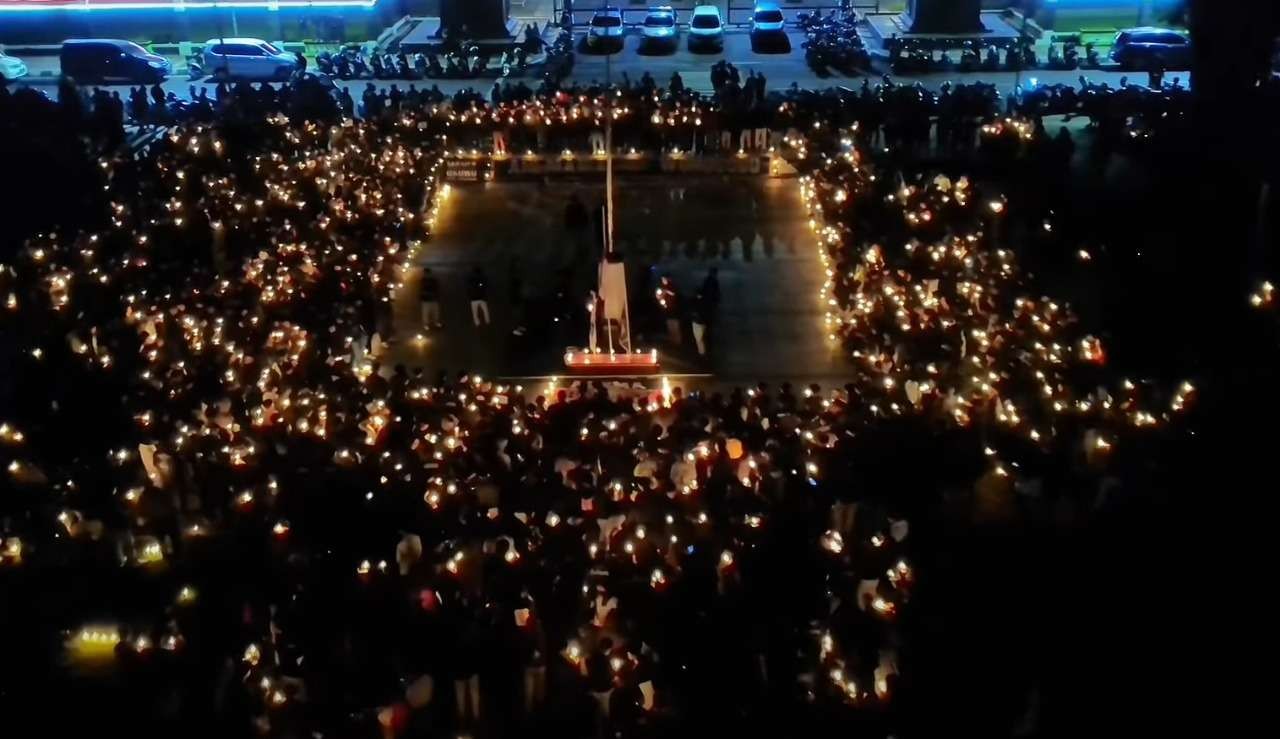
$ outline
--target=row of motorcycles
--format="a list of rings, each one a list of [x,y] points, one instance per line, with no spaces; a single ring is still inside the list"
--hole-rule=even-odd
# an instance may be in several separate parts
[[[807,39],[802,45],[805,51],[806,62],[819,76],[825,76],[831,69],[846,74],[852,74],[870,68],[870,55],[856,30],[857,16],[851,11],[840,13],[834,9],[825,16],[819,11],[813,14],[801,13],[797,15],[797,26],[807,34]]]
[[[1078,88],[1068,84],[1034,84],[1019,92],[1018,109],[1020,113],[1038,115],[1067,115],[1084,114],[1092,117],[1098,114],[1099,104],[1116,97],[1124,102],[1120,107],[1134,117],[1162,118],[1169,112],[1180,114],[1185,111],[1189,98],[1179,78],[1171,82],[1164,82],[1157,88],[1127,84],[1127,78],[1122,78],[1119,89],[1093,82],[1081,74]]]
[[[1058,52],[1059,45],[1055,44],[1050,46],[1046,68],[1059,70],[1092,69],[1100,68],[1102,61],[1101,56],[1092,43],[1085,44],[1085,58],[1081,61],[1078,43],[1068,41],[1062,44],[1062,51]]]
[[[535,23],[526,24],[521,42],[509,46],[495,59],[489,51],[474,43],[447,38],[440,53],[404,53],[379,52],[371,45],[349,44],[336,53],[322,52],[316,58],[318,71],[343,80],[362,79],[411,80],[434,78],[463,78],[489,76],[502,78],[522,75],[529,66],[529,59],[544,48],[542,32]],[[549,53],[561,52],[561,39],[548,48]]]
[[[319,71],[339,79],[415,80],[433,78],[465,78],[491,75],[500,77],[517,76],[528,68],[527,54],[521,46],[506,49],[491,68],[491,57],[477,45],[471,44],[441,55],[417,53],[366,53],[360,46],[349,46],[336,53],[321,52],[315,60]]]
[[[1040,68],[1055,70],[1098,69],[1102,64],[1101,56],[1092,43],[1084,45],[1085,54],[1082,60],[1078,43],[1071,41],[1050,45],[1048,58],[1042,66],[1031,43],[1024,42],[1004,49],[994,45],[983,45],[971,41],[961,48],[958,61],[953,57],[950,50],[942,50],[940,54],[935,54],[935,48],[918,42],[898,41],[887,45],[890,57],[890,68],[894,74],[914,74],[955,71],[964,72],[990,72],[1027,70]]]

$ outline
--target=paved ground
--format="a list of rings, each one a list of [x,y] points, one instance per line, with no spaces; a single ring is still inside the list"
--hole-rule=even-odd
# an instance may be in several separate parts
[[[665,82],[674,71],[679,71],[687,85],[695,89],[711,91],[710,68],[717,61],[726,59],[740,67],[744,76],[749,69],[765,73],[775,87],[789,85],[792,80],[809,87],[817,86],[816,77],[805,61],[801,44],[805,39],[804,33],[788,33],[788,43],[754,48],[748,33],[726,33],[723,51],[690,51],[686,34],[681,36],[674,50],[645,48],[639,35],[624,36],[622,48],[611,52],[592,50],[580,39],[573,77],[580,80],[605,80],[608,72],[617,79],[623,70],[634,79],[647,70],[659,81]]]
[[[822,273],[802,212],[795,181],[747,177],[674,178],[662,176],[639,176],[618,181],[617,247],[627,256],[632,311],[638,314],[632,329],[644,335],[643,346],[658,346],[668,373],[712,373],[726,384],[783,378],[830,383],[844,376],[841,363],[822,338],[822,310],[818,296]],[[547,182],[510,182],[456,187],[441,215],[439,234],[426,250],[420,263],[431,268],[441,282],[444,329],[414,340],[422,332],[418,298],[418,274],[411,275],[396,307],[399,360],[435,371],[467,369],[489,375],[534,376],[563,374],[563,347],[586,344],[586,324],[564,325],[547,320],[543,305],[566,269],[575,296],[584,296],[594,279],[595,258],[588,247],[574,244],[561,227],[562,212],[570,193],[576,191],[589,206],[603,198],[601,181],[559,180]],[[723,297],[707,360],[698,359],[686,334],[684,347],[668,345],[660,328],[642,317],[652,304],[646,275],[671,274],[684,294],[694,292],[712,265],[719,267]],[[479,263],[490,275],[493,326],[473,328],[464,289],[467,272]],[[512,274],[523,276],[529,297],[528,337],[513,337]]]
[[[788,31],[789,45],[754,44],[747,33],[726,33],[723,52],[691,51],[683,35],[674,51],[644,50],[639,35],[624,36],[622,47],[607,53],[603,50],[593,51],[580,40],[573,78],[580,81],[605,80],[608,73],[617,80],[624,70],[634,81],[646,70],[660,82],[666,83],[673,71],[679,71],[686,85],[694,89],[711,92],[710,68],[717,61],[725,58],[740,68],[744,76],[751,69],[765,74],[772,90],[786,87],[794,82],[803,88],[818,88],[837,85],[859,85],[867,75],[845,75],[835,72],[819,77],[806,63],[802,45],[806,34]],[[900,81],[920,81],[934,88],[947,81],[980,80],[997,84],[1003,90],[1010,90],[1019,78],[1025,83],[1033,77],[1047,84],[1067,83],[1075,85],[1082,74],[1097,82],[1107,82],[1115,87],[1126,73],[1115,71],[1084,70],[1068,71],[1037,70],[1019,75],[1013,72],[963,74],[951,72],[895,77]],[[1146,84],[1146,75],[1141,73],[1127,73],[1134,82]],[[1166,77],[1181,76],[1185,85],[1189,80],[1189,73],[1169,72]],[[873,80],[879,78],[879,73],[872,73]]]

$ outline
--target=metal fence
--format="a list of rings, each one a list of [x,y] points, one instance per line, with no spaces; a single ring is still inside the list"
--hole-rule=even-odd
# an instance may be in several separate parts
[[[615,7],[619,9],[625,26],[638,26],[642,24],[650,7],[669,6],[676,10],[680,24],[684,25],[692,8],[698,5],[713,4],[720,9],[722,18],[726,26],[744,27],[750,25],[755,5],[755,0],[573,0],[572,22],[576,26],[587,26],[598,8]],[[787,22],[794,23],[799,14],[829,13],[847,6],[839,0],[777,0]],[[878,12],[881,3],[872,0],[855,0],[846,7],[862,12]],[[565,10],[565,0],[555,0],[555,14],[558,19]]]

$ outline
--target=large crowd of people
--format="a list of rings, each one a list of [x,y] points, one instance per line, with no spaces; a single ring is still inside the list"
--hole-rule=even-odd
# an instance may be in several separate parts
[[[767,695],[783,704],[819,700],[881,717],[897,675],[895,622],[914,581],[907,524],[890,496],[850,491],[840,459],[841,425],[854,419],[851,391],[761,387],[722,395],[592,384],[521,388],[465,375],[438,379],[380,364],[389,304],[450,190],[436,184],[446,119],[294,124],[275,114],[252,128],[192,124],[171,131],[142,160],[103,160],[98,228],[36,234],[3,269],[7,362],[13,371],[5,403],[4,569],[41,578],[120,568],[87,588],[99,599],[117,588],[139,599],[104,622],[57,619],[71,672],[106,662],[186,717],[193,684],[217,684],[216,715],[249,721],[276,735],[398,730],[415,721],[434,730],[537,720],[574,731],[637,734],[698,726]]]
[[[865,143],[883,141],[893,152],[908,153],[935,145],[942,151],[975,146],[981,126],[1005,114],[1037,121],[1046,116],[1086,116],[1108,149],[1128,138],[1149,137],[1153,130],[1183,120],[1189,110],[1190,92],[1175,78],[1158,91],[1122,80],[1117,88],[1081,77],[1078,87],[1066,84],[1020,87],[1003,98],[995,86],[980,82],[944,83],[935,91],[919,83],[898,83],[886,76],[876,83],[865,77],[859,89],[802,90],[796,86],[769,91],[764,75],[749,71],[745,78],[733,64],[721,62],[712,71],[713,94],[707,97],[687,88],[678,73],[660,83],[647,73],[633,82],[624,72],[619,84],[544,82],[534,88],[522,81],[495,82],[487,92],[467,87],[450,94],[435,86],[368,83],[354,94],[350,87],[331,88],[310,75],[289,84],[220,83],[212,90],[192,85],[185,98],[158,86],[132,88],[123,99],[119,92],[75,87],[65,81],[58,89],[57,104],[70,120],[80,121],[86,133],[108,150],[124,142],[123,125],[164,126],[241,115],[253,117],[279,112],[310,118],[375,118],[444,107],[519,107],[534,103],[562,105],[565,99],[602,99],[608,92],[635,109],[651,108],[658,100],[674,101],[692,111],[705,110],[706,115],[678,121],[718,142],[725,132],[736,150],[742,130],[785,128],[789,121],[785,107],[790,104],[844,125],[857,121]],[[0,110],[39,107],[43,93],[28,87],[13,93],[0,84]],[[690,135],[688,148],[703,149],[699,136]],[[643,121],[643,116],[629,116],[628,120]]]
[[[914,614],[917,576],[926,589],[931,543],[910,522],[939,514],[995,529],[1042,510],[1104,511],[1151,483],[1151,461],[1196,401],[1197,388],[1112,376],[1106,347],[1063,304],[1039,294],[998,232],[1008,204],[982,195],[965,177],[920,177],[869,151],[927,146],[935,113],[939,139],[977,147],[985,125],[1034,132],[1033,121],[996,118],[999,100],[987,86],[960,85],[937,94],[887,81],[855,92],[768,94],[753,74],[728,103],[702,98],[679,83],[496,92],[367,97],[307,114],[319,97],[230,87],[133,158],[111,144],[123,111],[143,111],[143,95],[60,99],[67,126],[100,120],[104,157],[87,177],[94,193],[76,222],[27,236],[0,267],[5,384],[0,397],[0,589],[32,607],[7,619],[15,663],[45,672],[0,677],[8,693],[122,677],[116,698],[148,722],[277,736],[512,735],[533,730],[568,736],[693,736],[715,731],[794,734],[865,730],[884,735],[902,726],[901,701],[927,702],[911,680],[930,622]],[[440,164],[454,148],[578,149],[608,119],[620,148],[776,151],[794,164],[826,271],[827,334],[851,358],[849,383],[835,388],[760,385],[722,390],[587,381],[524,385],[459,372],[439,378],[387,362],[391,309],[450,196]],[[26,92],[0,94],[0,112],[21,104]]]

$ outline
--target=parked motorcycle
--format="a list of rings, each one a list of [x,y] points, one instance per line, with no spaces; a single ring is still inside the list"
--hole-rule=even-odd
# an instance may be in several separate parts
[[[1006,70],[1013,71],[1035,69],[1038,64],[1034,50],[1030,44],[1023,44],[1019,47],[1015,47],[1008,49],[1006,57]]]
[[[827,53],[815,39],[811,38],[802,43],[802,47],[805,51],[805,56],[806,62],[816,75],[820,77],[825,77],[829,75],[829,69],[830,63]]]
[[[399,79],[396,63],[394,56],[388,53],[375,53],[371,57],[371,62],[375,79],[381,79],[386,80]]]
[[[327,51],[320,51],[316,57],[316,65],[319,72],[332,76],[336,74],[334,61],[332,53]]]
[[[993,72],[998,71],[1001,65],[1000,53],[998,48],[994,46],[989,46],[983,59],[982,66],[982,71]]]
[[[524,47],[515,47],[503,52],[499,62],[500,76],[505,78],[522,75],[527,68],[527,57]]]
[[[1066,69],[1062,55],[1058,51],[1058,46],[1051,44],[1049,48],[1049,52],[1047,62],[1048,69],[1055,70]]]
[[[834,69],[849,75],[870,68],[870,56],[857,33],[856,16],[850,12],[841,14],[834,9],[824,17],[819,11],[811,15],[802,13],[797,16],[799,26],[807,32],[807,40],[801,45],[805,50],[806,62],[819,76],[824,76]]]
[[[411,80],[419,79],[419,76],[414,65],[411,62],[407,54],[402,51],[395,55],[395,71],[398,79]]]
[[[332,57],[333,75],[341,79],[347,80],[352,79],[352,71],[349,59],[344,55],[340,54]]]
[[[548,49],[543,66],[543,86],[553,89],[566,77],[572,72],[576,54],[573,50],[573,37],[570,31],[562,29]]]
[[[459,58],[454,54],[448,54],[445,59],[445,63],[443,72],[443,76],[447,78],[461,78],[467,76],[464,65],[459,63]]]
[[[445,71],[443,66],[441,65],[439,57],[434,54],[430,54],[427,59],[427,76],[431,78],[439,78],[443,76]]]
[[[1047,68],[1053,70],[1073,70],[1079,67],[1079,62],[1078,53],[1072,44],[1068,43],[1063,45],[1063,52],[1059,53],[1057,45],[1051,45],[1047,62]]]
[[[348,49],[346,55],[350,63],[350,79],[365,79],[373,76],[373,71],[370,62],[361,51],[354,49]]]
[[[541,35],[538,30],[536,23],[526,24],[522,44],[522,48],[526,55],[536,54],[542,50],[544,43]]]
[[[1085,45],[1086,53],[1086,57],[1082,67],[1088,69],[1098,69],[1101,65],[1101,57],[1092,42]]]

